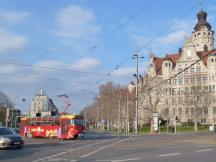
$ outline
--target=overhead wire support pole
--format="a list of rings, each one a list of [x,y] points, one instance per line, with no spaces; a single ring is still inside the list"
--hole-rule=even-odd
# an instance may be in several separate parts
[[[139,118],[139,111],[138,113],[139,109],[138,111],[139,105],[139,89],[138,91],[139,83],[139,76],[138,78],[139,74],[139,58],[145,58],[143,57],[139,57],[138,51],[137,49],[137,53],[133,55],[132,59],[136,59],[136,74],[134,74],[134,76],[136,79],[136,102],[135,117],[135,134],[138,135],[138,130],[139,120],[138,122]]]

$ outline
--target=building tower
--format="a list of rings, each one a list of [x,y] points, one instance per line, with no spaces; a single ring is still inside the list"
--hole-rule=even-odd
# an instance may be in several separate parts
[[[214,31],[211,30],[211,26],[207,21],[207,13],[205,12],[201,9],[201,10],[197,15],[198,21],[194,28],[194,32],[192,34],[192,42],[194,42],[194,45],[197,52],[201,51],[205,51],[212,50],[214,47]]]

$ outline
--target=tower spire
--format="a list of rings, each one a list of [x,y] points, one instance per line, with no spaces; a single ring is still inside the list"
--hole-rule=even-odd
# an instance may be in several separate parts
[[[200,0],[200,3],[201,11],[203,11],[203,0]]]

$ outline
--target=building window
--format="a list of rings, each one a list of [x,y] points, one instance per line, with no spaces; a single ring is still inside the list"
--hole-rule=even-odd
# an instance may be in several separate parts
[[[194,115],[195,111],[195,110],[192,106],[191,110],[191,114]]]
[[[189,82],[189,78],[185,78],[184,80],[185,84],[188,84]]]
[[[216,114],[216,107],[213,107],[213,113]]]
[[[208,91],[208,86],[205,86],[203,87],[204,91]]]
[[[175,105],[176,105],[176,100],[174,99],[172,99],[172,104]]]
[[[209,85],[209,91],[212,92],[211,85]]]
[[[185,93],[188,93],[190,91],[189,87],[185,87]]]
[[[191,78],[191,83],[195,83],[195,78]]]
[[[208,81],[208,77],[203,77],[203,81],[204,83]]]
[[[214,74],[213,76],[212,74],[212,80],[216,79],[215,78]]]
[[[183,79],[182,78],[178,78],[178,84],[182,85],[183,81]]]
[[[197,77],[197,83],[201,83],[201,77]]]
[[[214,59],[212,57],[211,61],[214,62]]]
[[[203,113],[204,115],[208,115],[208,108],[204,108]]]
[[[182,110],[181,106],[178,110],[178,115],[181,115],[182,114]]]
[[[181,98],[179,98],[178,101],[179,104],[182,104],[183,103],[183,99]]]
[[[215,92],[215,85],[212,85],[212,91]]]
[[[185,108],[185,113],[188,114],[189,112],[189,108],[187,108],[189,107]]]
[[[173,114],[176,115],[176,108],[173,108]]]
[[[197,72],[201,72],[201,67],[197,67]]]
[[[165,63],[166,68],[168,65],[168,63]]]
[[[201,118],[201,123],[204,124],[206,123],[206,118]]]
[[[194,73],[195,72],[195,68],[193,66],[190,70],[191,73]]]
[[[165,111],[165,115],[169,115],[169,108],[166,108]]]
[[[176,84],[177,82],[177,80],[175,79],[173,79],[173,84]]]
[[[170,100],[166,99],[166,105],[170,104],[169,103],[169,101]]]

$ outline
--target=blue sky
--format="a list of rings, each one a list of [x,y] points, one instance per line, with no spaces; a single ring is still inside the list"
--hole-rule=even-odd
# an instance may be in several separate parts
[[[135,61],[130,59],[138,47],[140,55],[146,58],[140,61],[140,73],[143,74],[148,65],[148,54],[150,49],[158,56],[163,56],[167,53],[176,53],[183,44],[185,37],[190,35],[197,20],[196,15],[200,10],[199,0],[174,0],[111,0],[107,1],[103,0],[39,0],[0,0],[0,90],[7,94],[23,112],[28,112],[33,96],[42,88],[52,98],[61,111],[63,103],[57,96],[60,94],[68,94],[71,105],[70,112],[74,112],[78,113],[83,107],[92,101],[93,97],[97,92],[97,82],[104,83],[110,80],[116,83],[125,84],[125,85],[135,78],[132,77],[135,70]],[[208,20],[211,24],[214,31],[216,27],[216,4],[214,0],[205,0],[203,9],[208,13]],[[118,70],[113,71],[117,65],[123,63]],[[108,72],[112,72],[112,76],[106,76]],[[145,8],[142,11],[135,15],[141,8]],[[26,98],[26,102],[22,103],[22,98]],[[59,68],[64,70],[49,69],[51,68]],[[120,29],[114,32],[121,25]],[[97,44],[96,48],[91,48]],[[47,68],[40,68],[38,67],[49,67]]]

